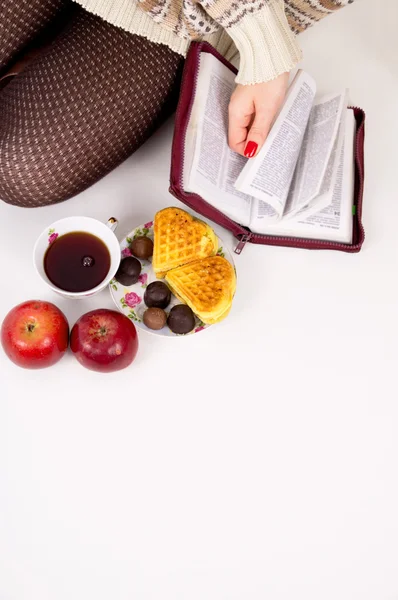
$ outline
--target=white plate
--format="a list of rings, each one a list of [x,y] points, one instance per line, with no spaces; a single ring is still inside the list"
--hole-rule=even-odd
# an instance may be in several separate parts
[[[154,281],[158,281],[152,268],[152,261],[151,260],[140,260],[142,267],[141,274],[139,280],[136,284],[129,286],[124,286],[113,279],[109,286],[112,297],[118,309],[135,323],[136,327],[150,333],[166,337],[181,337],[170,330],[166,324],[164,328],[158,331],[152,330],[145,326],[142,320],[144,312],[147,308],[143,300],[146,287]],[[124,257],[132,255],[129,248],[132,241],[137,237],[145,235],[153,240],[153,222],[150,222],[133,230],[120,244],[122,257]],[[220,238],[218,238],[219,247],[218,254],[225,257],[235,268],[233,258],[231,253],[225,246]],[[209,327],[196,318],[196,325],[190,335],[201,331]],[[166,309],[167,315],[173,306],[181,303],[172,295],[170,304]]]

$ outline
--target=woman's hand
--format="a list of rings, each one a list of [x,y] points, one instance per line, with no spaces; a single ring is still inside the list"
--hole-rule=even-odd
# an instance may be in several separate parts
[[[289,73],[284,73],[277,78],[268,82],[251,85],[238,85],[231,98],[229,108],[229,145],[231,149],[249,158],[254,157],[261,148],[267,137],[274,120],[285,98],[288,85]]]

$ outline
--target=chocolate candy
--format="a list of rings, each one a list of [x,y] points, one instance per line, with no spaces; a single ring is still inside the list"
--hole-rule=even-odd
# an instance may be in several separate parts
[[[133,240],[130,247],[132,254],[138,258],[142,259],[146,259],[150,258],[153,254],[153,241],[149,238],[145,236],[140,236]]]
[[[123,258],[121,262],[118,270],[115,276],[116,280],[123,285],[128,286],[135,284],[137,282],[141,272],[141,264],[135,257],[129,256],[130,257]]]
[[[171,294],[170,290],[166,284],[160,281],[156,281],[148,285],[144,295],[144,302],[148,307],[165,308],[169,305],[171,298]]]
[[[84,256],[82,260],[82,266],[85,267],[91,267],[95,264],[95,260],[93,257],[89,256]]]
[[[167,323],[171,331],[177,334],[186,334],[190,332],[194,329],[195,325],[195,318],[193,312],[187,305],[181,304],[173,307],[170,312]]]
[[[145,312],[143,316],[143,321],[145,325],[149,328],[153,330],[158,330],[162,329],[165,325],[167,320],[167,316],[165,312],[161,308],[151,307],[153,308],[148,308]]]

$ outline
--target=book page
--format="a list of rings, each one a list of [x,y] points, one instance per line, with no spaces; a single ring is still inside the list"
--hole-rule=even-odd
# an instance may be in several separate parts
[[[250,221],[252,197],[235,189],[234,185],[247,159],[230,150],[228,143],[228,107],[231,95],[235,87],[235,76],[229,69],[213,56],[207,53],[202,53],[200,61],[196,95],[186,138],[186,154],[184,166],[184,186],[187,191],[198,193],[209,203],[237,222],[248,227]]]
[[[240,175],[236,183],[236,188],[242,192],[249,194],[269,205],[273,210],[269,211],[274,218],[278,218],[282,215],[292,181],[297,162],[313,104],[316,88],[314,80],[303,71],[299,71],[290,87],[286,100],[272,128],[264,145],[256,158],[249,160]],[[264,213],[264,219],[268,218]]]
[[[284,219],[276,223],[270,223],[256,216],[262,212],[261,201],[254,201],[252,221],[250,226],[253,232],[278,236],[335,241],[348,244],[352,243],[353,221],[354,182],[355,178],[354,147],[356,124],[352,110],[348,110],[344,122],[344,131],[343,142],[340,149],[337,172],[332,195],[332,202],[326,207],[299,221]]]
[[[290,218],[312,202],[319,196],[318,208],[322,208],[321,197],[324,205],[327,200],[326,194],[329,194],[330,203],[338,166],[341,144],[337,143],[343,113],[345,114],[347,106],[347,95],[345,90],[343,93],[330,95],[317,100],[312,108],[295,172],[292,185],[287,200],[283,216]]]
[[[296,213],[292,215],[288,215],[284,218],[301,221],[314,214],[331,205],[333,201],[333,197],[338,171],[340,165],[341,153],[342,147],[344,143],[345,129],[345,121],[348,110],[344,109],[339,129],[338,135],[333,146],[332,152],[329,159],[319,196],[317,196]]]

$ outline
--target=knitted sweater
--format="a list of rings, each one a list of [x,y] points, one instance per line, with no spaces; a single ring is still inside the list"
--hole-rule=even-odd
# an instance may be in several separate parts
[[[145,37],[153,42],[165,44],[178,53],[185,55],[192,40],[206,40],[219,50],[225,57],[235,64],[239,63],[239,73],[236,79],[238,83],[250,84],[268,81],[294,68],[301,58],[301,52],[294,32],[299,32],[337,8],[354,0],[135,0],[75,0],[87,10],[128,31]]]

